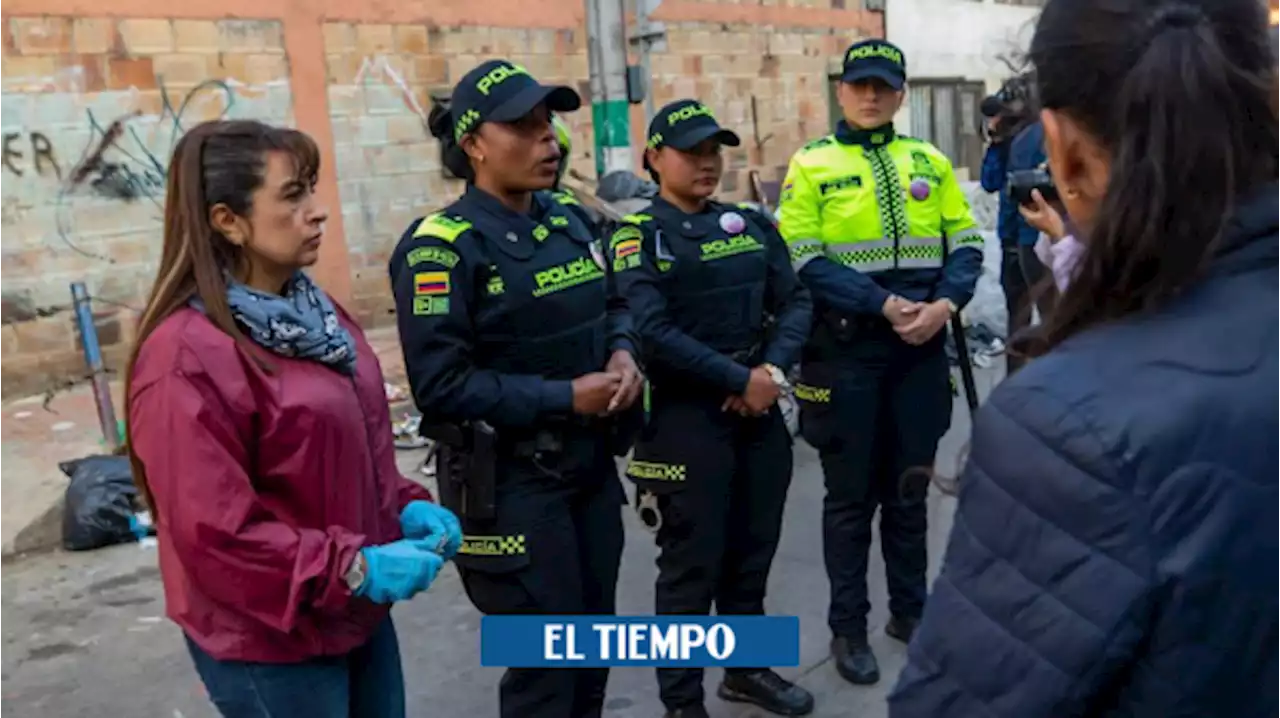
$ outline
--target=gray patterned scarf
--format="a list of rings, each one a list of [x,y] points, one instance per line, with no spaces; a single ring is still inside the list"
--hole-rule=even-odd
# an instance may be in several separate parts
[[[340,323],[333,303],[304,272],[298,271],[287,284],[283,296],[259,291],[229,278],[228,300],[233,317],[244,328],[255,343],[281,356],[313,360],[331,367],[347,375],[355,374],[356,350],[354,338]],[[193,307],[204,312],[202,304],[197,297],[190,302]]]

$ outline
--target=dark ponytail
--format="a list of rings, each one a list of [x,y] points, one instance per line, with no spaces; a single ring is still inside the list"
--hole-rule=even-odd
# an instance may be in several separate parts
[[[1277,178],[1277,126],[1274,66],[1263,3],[1253,0],[1188,0],[1154,3],[1147,0],[1050,0],[1040,19],[1031,50],[1042,105],[1073,118],[1100,140],[1111,156],[1109,185],[1085,242],[1087,249],[1075,276],[1029,352],[1039,354],[1091,326],[1155,307],[1191,284],[1211,260],[1238,198]]]
[[[465,180],[469,183],[474,181],[474,173],[467,155],[457,142],[453,118],[448,108],[439,102],[434,102],[427,121],[428,131],[441,143],[441,160],[444,167],[454,176]]]

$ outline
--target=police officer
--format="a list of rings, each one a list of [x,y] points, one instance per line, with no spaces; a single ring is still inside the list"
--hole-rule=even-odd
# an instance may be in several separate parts
[[[900,49],[880,39],[852,44],[845,56],[838,97],[844,117],[833,134],[807,144],[793,156],[783,185],[779,221],[798,275],[812,292],[815,306],[814,329],[804,351],[796,394],[801,403],[801,434],[819,451],[826,484],[823,520],[825,562],[831,586],[829,614],[834,660],[841,676],[857,685],[877,682],[880,671],[867,642],[868,601],[866,575],[873,516],[878,506],[891,616],[885,633],[907,643],[921,614],[926,592],[926,493],[938,442],[951,423],[950,371],[944,349],[947,318],[970,300],[981,269],[983,242],[948,159],[930,143],[896,134],[891,120],[902,103],[906,64]]]
[[[775,403],[786,380],[782,369],[795,363],[809,330],[811,309],[808,293],[794,276],[785,244],[769,221],[752,211],[712,201],[723,170],[721,146],[739,146],[739,136],[719,125],[708,108],[694,100],[683,100],[664,107],[652,120],[644,164],[660,185],[659,197],[639,214],[629,216],[610,238],[610,255],[618,283],[636,317],[650,380],[649,417],[626,473],[636,484],[641,517],[656,530],[659,548],[656,613],[704,616],[714,606],[719,615],[762,615],[767,578],[778,540],[792,467],[791,437]],[[781,715],[805,715],[813,709],[812,695],[767,669],[728,669],[717,693],[725,700],[753,703]],[[669,716],[705,716],[701,669],[658,669],[660,694]],[[764,328],[768,317],[776,320],[770,334]]]
[[[557,170],[556,181],[552,189],[558,193],[561,189],[561,182],[568,169],[572,153],[572,136],[568,126],[559,116],[552,116],[552,123],[560,153],[560,159]]]
[[[603,248],[587,227],[544,192],[554,184],[560,155],[548,113],[577,110],[581,100],[571,88],[542,86],[524,69],[507,61],[488,61],[466,74],[453,91],[451,111],[431,129],[445,144],[445,161],[468,181],[461,200],[410,225],[391,257],[390,269],[408,378],[425,427],[441,443],[440,495],[462,518],[465,539],[456,559],[468,597],[483,614],[612,614],[622,544],[621,506],[626,502],[613,458],[608,417],[634,404],[644,381],[633,358],[637,345],[624,301],[606,290]],[[500,715],[515,718],[600,716],[608,669],[511,669],[500,682]]]
[[[569,211],[575,214],[595,231],[604,231],[601,226],[602,220],[598,215],[579,201],[572,191],[565,190],[562,185],[562,180],[568,169],[572,151],[572,137],[568,126],[560,117],[552,116],[552,123],[560,153],[560,160],[557,171],[556,180],[551,193],[552,199],[562,205]]]

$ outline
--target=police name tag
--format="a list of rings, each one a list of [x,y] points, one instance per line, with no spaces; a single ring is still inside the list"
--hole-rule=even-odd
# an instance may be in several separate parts
[[[799,666],[799,617],[733,616],[698,617],[684,616],[525,616],[484,616],[481,623],[481,665],[508,667],[714,667]]]

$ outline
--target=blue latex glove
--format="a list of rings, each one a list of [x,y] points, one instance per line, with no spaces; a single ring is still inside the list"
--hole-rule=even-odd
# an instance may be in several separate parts
[[[367,566],[365,579],[356,591],[356,595],[365,597],[377,603],[389,603],[405,600],[428,588],[445,562],[444,558],[434,552],[435,544],[422,540],[405,539],[391,543],[361,549]]]
[[[443,506],[425,500],[416,500],[407,504],[400,516],[401,527],[405,537],[411,539],[421,539],[431,544],[431,548],[447,560],[452,558],[459,550],[462,540],[462,533],[459,521],[453,513]]]

